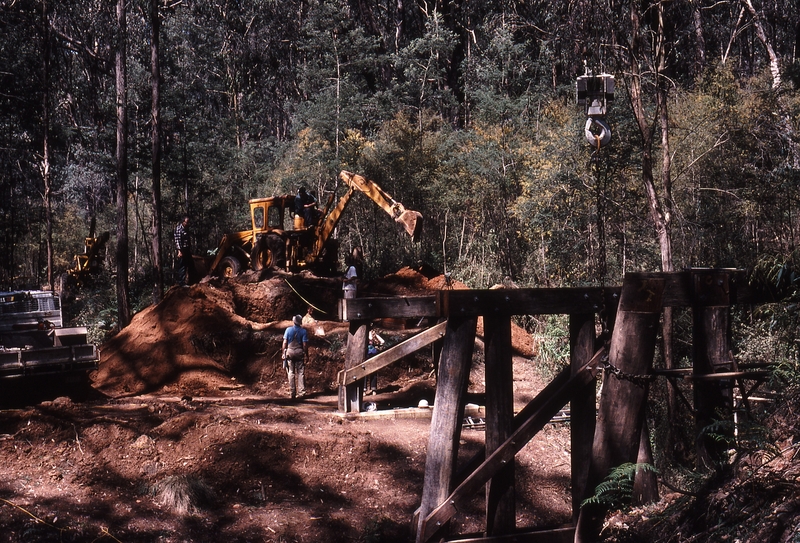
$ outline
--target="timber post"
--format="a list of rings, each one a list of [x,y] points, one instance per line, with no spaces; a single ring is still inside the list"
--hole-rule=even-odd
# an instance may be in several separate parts
[[[692,337],[693,349],[694,399],[696,414],[696,464],[699,469],[708,469],[718,462],[727,446],[715,441],[708,436],[705,430],[708,426],[721,419],[729,420],[732,411],[731,382],[710,377],[715,373],[732,371],[729,353],[731,348],[730,327],[730,298],[732,282],[735,286],[736,279],[729,270],[694,269],[690,270],[694,297],[692,307],[693,316]]]
[[[423,522],[430,512],[446,498],[452,489],[465,406],[463,399],[467,389],[472,358],[477,321],[477,317],[449,317],[439,365],[433,413],[431,421],[421,504],[415,517],[416,542],[424,541],[422,532]]]
[[[486,411],[485,452],[487,458],[511,436],[514,413],[511,318],[509,314],[484,316],[485,352]],[[486,485],[486,536],[508,535],[514,532],[516,525],[515,490],[514,477],[515,471],[514,462],[510,462],[499,471]]]
[[[592,460],[590,464],[587,484],[589,489],[596,488],[614,467],[637,460],[643,424],[648,387],[640,378],[649,374],[655,351],[665,280],[664,274],[637,274],[625,275],[609,353],[609,365],[621,373],[604,372],[603,388],[594,438]],[[581,509],[576,527],[575,543],[584,543],[596,540],[605,512],[603,506],[586,506]]]
[[[570,400],[572,506],[573,514],[573,523],[577,522],[581,502],[587,498],[587,480],[592,451],[592,446],[596,420],[596,381],[591,381]],[[573,314],[569,315],[570,351],[570,361],[571,373],[573,376],[594,356],[596,339],[595,334],[595,316],[592,312],[584,314]]]
[[[354,320],[349,322],[349,328],[345,361],[345,370],[352,368],[361,364],[366,360],[367,350],[369,321],[361,320]],[[351,383],[340,383],[338,397],[338,408],[340,412],[360,412],[362,408],[364,388],[363,378]]]

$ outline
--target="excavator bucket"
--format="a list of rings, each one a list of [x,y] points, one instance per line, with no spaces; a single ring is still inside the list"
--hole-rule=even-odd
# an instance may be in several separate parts
[[[421,234],[423,221],[422,220],[422,214],[416,211],[409,210],[405,210],[394,220],[403,226],[405,230],[411,237],[414,242],[419,241],[419,237]]]

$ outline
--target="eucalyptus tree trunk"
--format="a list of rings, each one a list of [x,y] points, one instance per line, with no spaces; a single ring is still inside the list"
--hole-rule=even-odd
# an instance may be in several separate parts
[[[698,75],[702,73],[706,65],[706,46],[704,34],[704,27],[702,19],[701,8],[698,0],[692,1],[692,20],[695,38],[695,74]]]
[[[161,79],[159,57],[160,41],[159,37],[160,27],[158,0],[151,0],[150,5],[151,29],[151,71],[152,101],[151,105],[152,117],[152,155],[153,195],[152,239],[153,261],[153,303],[157,303],[162,299],[164,288],[162,237],[162,212],[160,171],[161,167],[161,137],[160,114],[160,85]]]
[[[654,225],[660,250],[662,272],[674,271],[671,234],[672,207],[671,164],[669,148],[669,122],[667,106],[667,82],[661,75],[666,65],[664,37],[663,4],[659,3],[657,7],[658,25],[653,45],[655,49],[650,57],[643,44],[645,39],[641,26],[641,15],[636,4],[631,5],[631,35],[629,53],[629,75],[628,82],[631,104],[642,140],[642,178],[651,218]],[[644,60],[650,60],[656,79],[657,119],[650,120],[645,109],[642,85],[642,72],[640,64]],[[663,355],[665,368],[674,368],[672,343],[673,337],[673,315],[670,308],[665,308],[662,325]],[[653,148],[656,123],[661,127],[662,159],[661,196],[655,186]],[[642,490],[644,502],[657,498],[657,487],[652,473],[638,472],[636,485]],[[669,388],[667,402],[669,407],[674,408],[676,403],[673,392]],[[638,482],[639,476],[652,479],[642,483]],[[673,439],[668,436],[668,444]],[[643,433],[642,439],[648,439]]]
[[[116,8],[117,22],[117,42],[115,58],[117,130],[116,137],[116,164],[117,174],[116,185],[117,237],[116,258],[117,270],[116,285],[117,289],[118,321],[120,330],[130,323],[129,289],[128,280],[128,222],[127,215],[128,211],[127,200],[128,194],[127,187],[128,183],[127,162],[127,120],[126,53],[127,32],[126,17],[126,5],[125,0],[118,0]]]
[[[662,271],[674,271],[671,244],[671,218],[673,214],[673,205],[671,171],[671,156],[669,117],[668,105],[669,79],[660,76],[666,69],[665,47],[663,42],[664,32],[663,9],[659,3],[659,15],[658,38],[656,55],[657,65],[656,97],[661,137],[661,179],[663,200],[665,237],[666,248],[662,242]],[[674,329],[674,307],[664,307],[662,322],[662,352],[665,369],[674,369],[674,351],[673,347]],[[678,399],[674,387],[668,386],[666,390],[666,398],[669,426],[666,438],[666,449],[672,452],[675,436],[679,431],[677,419]]]
[[[50,136],[49,127],[50,121],[49,108],[50,96],[49,92],[50,82],[50,63],[51,59],[50,36],[48,17],[48,3],[43,0],[42,7],[43,65],[43,93],[42,104],[43,110],[42,114],[43,132],[43,150],[41,170],[43,181],[43,200],[45,211],[47,266],[47,282],[50,290],[54,291],[53,262],[53,249],[52,222],[53,218],[52,209],[52,180],[50,158]]]
[[[781,79],[779,58],[768,38],[761,22],[761,18],[755,9],[751,0],[742,0],[742,4],[749,13],[753,19],[753,24],[759,39],[766,50],[770,61],[770,70],[772,77],[772,89],[778,89],[781,85]]]

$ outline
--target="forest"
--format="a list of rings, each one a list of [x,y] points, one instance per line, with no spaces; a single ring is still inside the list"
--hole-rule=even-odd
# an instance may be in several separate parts
[[[358,172],[425,218],[419,244],[398,233],[387,216],[368,199],[356,195],[335,232],[342,257],[360,246],[366,256],[365,279],[381,278],[406,266],[433,269],[467,286],[566,287],[620,285],[625,272],[666,272],[692,268],[738,268],[779,303],[734,309],[736,360],[769,364],[796,400],[800,378],[800,75],[800,11],[791,0],[644,0],[640,2],[591,0],[248,0],[0,0],[0,290],[55,289],[87,239],[110,233],[103,269],[69,313],[71,325],[91,327],[90,338],[99,342],[124,329],[175,284],[173,230],[184,215],[191,217],[191,240],[196,254],[212,256],[223,235],[249,225],[248,199],[293,194],[303,185],[324,200],[344,193],[339,171]],[[607,145],[590,144],[586,109],[577,100],[578,77],[612,75],[616,86],[603,118],[612,135]],[[666,310],[656,364],[669,369],[690,365],[690,315]],[[569,349],[566,321],[539,317],[515,322],[536,336],[539,366],[563,364]],[[663,469],[666,432],[692,441],[692,428],[669,416],[663,402],[653,402],[656,464]]]
[[[184,213],[191,216],[195,252],[214,251],[222,234],[248,224],[247,199],[293,193],[303,184],[325,199],[342,190],[336,174],[344,169],[365,175],[426,219],[422,243],[414,244],[396,234],[378,208],[365,199],[354,201],[336,232],[343,254],[358,244],[367,256],[366,277],[377,277],[406,265],[427,264],[477,289],[508,281],[520,286],[574,286],[619,283],[625,272],[725,266],[756,271],[768,282],[794,287],[793,259],[799,229],[800,15],[790,1],[548,2],[273,0],[153,0],[65,2],[56,0],[4,0],[0,5],[0,124],[0,237],[0,283],[3,289],[53,288],[88,236],[111,232],[107,260],[108,320],[124,328],[132,314],[160,298],[173,281],[173,229]],[[576,79],[584,74],[613,74],[617,87],[605,118],[614,136],[608,146],[594,148],[584,137],[585,109],[576,104]]]

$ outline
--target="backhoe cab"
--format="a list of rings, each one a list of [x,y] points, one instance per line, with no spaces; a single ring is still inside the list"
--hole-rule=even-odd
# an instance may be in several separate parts
[[[209,268],[208,274],[231,278],[247,268],[259,271],[266,268],[283,269],[292,272],[308,269],[320,273],[334,273],[338,267],[338,245],[332,235],[348,204],[355,192],[362,192],[394,219],[414,241],[418,241],[422,226],[422,215],[418,212],[405,209],[403,205],[393,199],[375,183],[351,172],[342,171],[338,177],[349,189],[333,206],[334,196],[330,198],[314,224],[305,224],[302,215],[294,213],[295,197],[290,195],[250,200],[251,229],[224,235],[219,245],[216,257]]]

